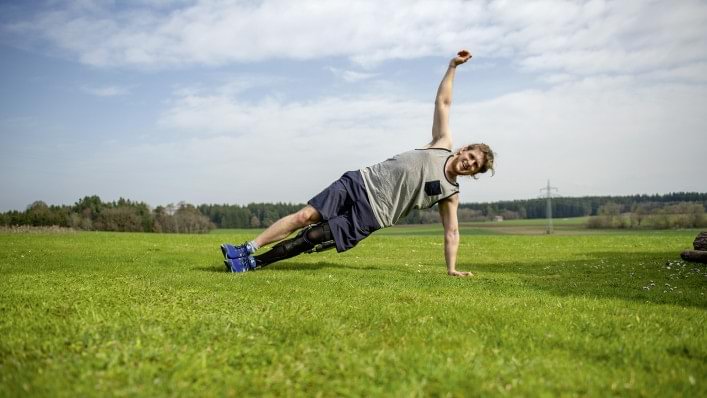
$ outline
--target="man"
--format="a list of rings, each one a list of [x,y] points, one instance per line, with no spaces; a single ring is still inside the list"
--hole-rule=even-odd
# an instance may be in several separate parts
[[[402,153],[376,165],[345,173],[341,178],[309,201],[307,206],[295,213],[280,219],[251,241],[239,246],[224,244],[221,249],[225,259],[226,268],[232,272],[242,272],[255,269],[306,252],[320,251],[335,246],[338,252],[348,250],[376,230],[393,225],[413,209],[428,208],[437,203],[444,230],[444,252],[448,275],[454,276],[470,276],[470,272],[456,271],[456,262],[459,239],[457,212],[459,187],[456,178],[485,172],[494,168],[494,154],[486,144],[468,145],[452,153],[452,139],[448,121],[452,95],[452,89],[456,68],[471,59],[471,54],[463,49],[451,61],[438,89],[435,105],[431,142],[422,148]],[[260,255],[254,255],[258,248],[280,241],[267,252]],[[294,238],[285,240],[290,234],[302,228]]]

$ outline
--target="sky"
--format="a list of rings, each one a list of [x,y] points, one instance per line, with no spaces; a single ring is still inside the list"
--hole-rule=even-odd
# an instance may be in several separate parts
[[[496,152],[496,174],[461,180],[461,202],[476,202],[536,198],[549,180],[561,196],[648,194],[707,190],[707,2],[698,0],[544,1],[312,1],[308,0],[218,1],[179,0],[65,1],[0,1],[0,211],[21,210],[38,199],[51,204],[72,204],[86,195],[98,195],[106,202],[122,197],[156,206],[183,201],[194,203],[305,202],[345,172],[377,163],[397,153],[424,146],[430,141],[435,92],[449,61],[459,49],[469,49],[474,58],[457,69],[450,122],[455,147],[484,141]]]

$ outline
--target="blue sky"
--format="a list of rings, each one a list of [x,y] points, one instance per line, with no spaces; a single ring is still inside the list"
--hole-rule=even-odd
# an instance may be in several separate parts
[[[86,195],[97,194],[106,201],[124,197],[156,205],[185,201],[193,203],[305,202],[345,171],[379,162],[396,153],[424,145],[429,141],[435,91],[449,58],[460,48],[468,48],[475,57],[457,71],[451,120],[455,144],[486,142],[498,153],[496,176],[461,182],[462,202],[534,198],[548,179],[566,196],[707,191],[707,112],[707,4],[703,1],[357,1],[83,1],[0,2],[0,210],[23,209],[35,200],[67,205]]]

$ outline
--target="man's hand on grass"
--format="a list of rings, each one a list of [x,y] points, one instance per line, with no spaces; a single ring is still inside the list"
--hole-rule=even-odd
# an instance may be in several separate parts
[[[462,272],[454,270],[455,271],[448,271],[448,275],[452,276],[463,277],[469,276],[473,276],[473,273],[469,272]]]

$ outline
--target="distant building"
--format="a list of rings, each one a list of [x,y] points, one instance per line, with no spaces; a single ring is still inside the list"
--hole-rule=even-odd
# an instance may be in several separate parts
[[[494,221],[496,222],[500,222],[504,221],[504,220],[503,216],[498,215],[494,217]]]

